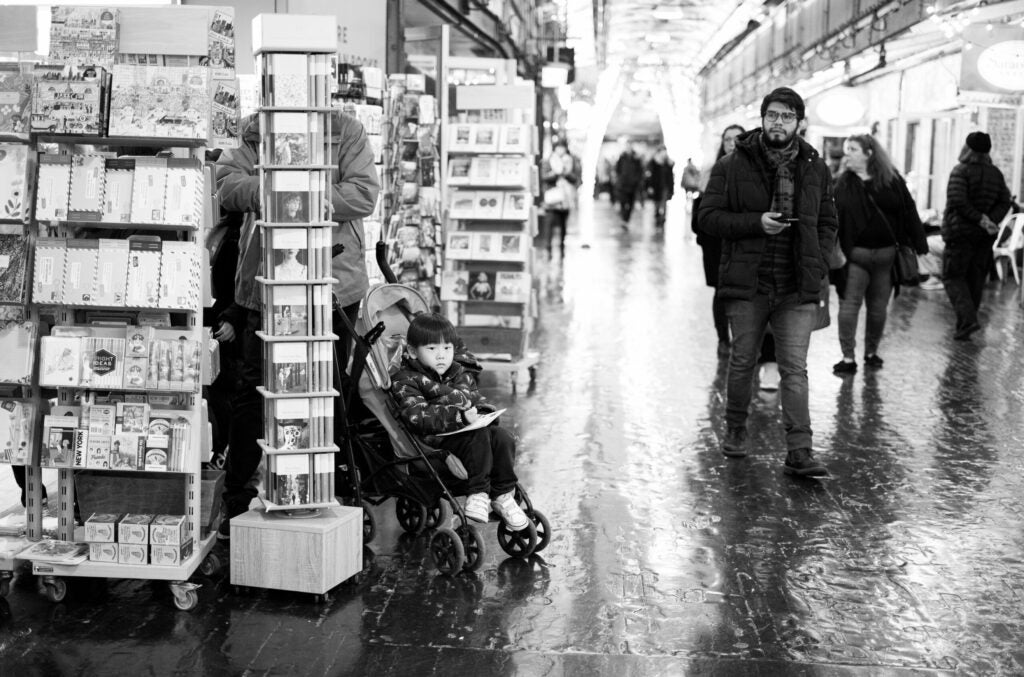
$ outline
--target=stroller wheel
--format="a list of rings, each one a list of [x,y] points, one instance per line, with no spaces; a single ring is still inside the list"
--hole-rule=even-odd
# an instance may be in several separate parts
[[[364,545],[372,542],[376,534],[376,526],[375,519],[370,509],[370,504],[364,500],[361,505],[363,516],[363,541]]]
[[[533,522],[528,523],[527,528],[517,531],[510,530],[504,521],[500,521],[497,531],[497,538],[500,546],[505,553],[513,557],[527,557],[533,553],[538,543],[538,534]]]
[[[438,527],[445,523],[449,519],[450,513],[446,501],[438,499],[434,506],[427,509],[425,526],[429,529],[433,529]]]
[[[535,510],[526,513],[534,524],[537,533],[538,541],[533,551],[534,554],[541,551],[550,543],[551,531],[551,527],[545,515],[539,511]]]
[[[459,572],[463,567],[465,560],[465,555],[461,539],[451,528],[443,527],[435,532],[431,538],[429,548],[434,564],[441,573],[450,576]]]
[[[427,507],[416,501],[402,497],[397,497],[395,504],[395,509],[397,518],[400,525],[405,531],[413,534],[417,534],[426,526],[427,520]]]
[[[468,572],[474,572],[480,569],[483,563],[485,555],[485,545],[479,534],[478,530],[472,525],[463,523],[455,530],[461,539],[466,560],[463,569]]]

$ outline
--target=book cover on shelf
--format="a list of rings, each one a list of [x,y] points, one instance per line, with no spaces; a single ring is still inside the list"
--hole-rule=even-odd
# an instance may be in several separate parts
[[[61,65],[37,65],[34,69],[35,81],[30,128],[33,132],[42,133],[97,136],[103,131],[106,110],[103,93],[106,72],[103,68],[83,67],[81,71],[73,75],[76,79],[66,79]]]
[[[309,503],[310,457],[306,454],[286,454],[272,456],[272,471],[274,478],[273,486],[274,492],[273,501],[279,505],[301,505]]]
[[[67,240],[60,238],[39,238],[36,242],[33,281],[33,299],[34,303],[47,304],[60,303],[63,295],[64,274],[67,251]]]
[[[230,79],[217,80],[214,74],[214,92],[211,113],[211,132],[210,147],[222,149],[237,148],[239,144],[240,109],[239,82],[233,75]]]
[[[478,301],[490,301],[494,300],[495,294],[495,273],[490,271],[471,270],[469,273],[469,300]]]
[[[504,302],[525,303],[529,300],[531,281],[531,276],[527,273],[522,272],[498,271],[496,275],[495,301]]]
[[[492,124],[477,124],[475,126],[472,145],[472,149],[477,152],[496,152],[498,149],[498,134],[499,126]]]
[[[129,245],[129,259],[126,289],[125,305],[133,307],[156,307],[159,300],[159,289],[162,243],[158,236],[132,236],[128,239]]]
[[[300,336],[307,335],[309,331],[308,310],[310,305],[305,286],[275,286],[268,287],[268,294],[270,302],[271,316],[270,334],[277,336],[296,335]]]
[[[500,191],[477,191],[475,195],[474,206],[471,218],[480,219],[501,219],[504,200],[504,193]]]
[[[495,183],[502,186],[521,187],[528,186],[530,182],[530,163],[527,158],[517,157],[501,157],[496,160],[496,178]]]
[[[286,112],[271,112],[266,114],[266,129],[264,139],[265,151],[272,165],[304,165],[325,163],[325,131],[323,115],[318,113]]]
[[[120,306],[125,304],[126,286],[129,256],[129,242],[125,240],[108,238],[100,238],[98,246],[98,256],[95,292],[93,298],[93,304],[104,306]]]
[[[121,338],[90,337],[81,338],[81,358],[82,370],[80,376],[79,385],[92,388],[122,388],[124,381],[124,361],[125,339]]]
[[[45,336],[40,339],[40,385],[52,387],[69,387],[78,385],[79,379],[81,356],[81,342],[80,337],[71,336],[65,337]]]
[[[110,460],[112,439],[111,436],[89,434],[87,448],[85,463],[85,467],[107,469],[111,467]]]
[[[209,89],[209,69],[202,67],[147,66],[123,64],[115,64],[113,68],[111,91],[110,136],[207,139],[212,98]]]
[[[473,233],[473,247],[470,258],[476,260],[492,260],[497,257],[499,244],[498,245],[499,236],[495,233],[483,232]]]
[[[44,445],[41,452],[40,465],[44,467],[70,467],[74,460],[77,420],[72,417],[45,415],[44,420]]]
[[[199,298],[199,290],[202,283],[199,262],[195,245],[188,242],[167,241],[162,243],[162,248],[160,266],[159,307],[168,308],[196,309]]]
[[[268,211],[274,223],[307,223],[315,221],[323,221],[325,216],[323,202],[325,192],[323,179],[324,173],[318,170],[304,171],[279,170],[270,174],[270,191],[267,196],[269,203]]]
[[[499,242],[499,247],[498,252],[494,258],[498,260],[513,261],[524,261],[530,245],[530,242],[525,234],[516,232],[514,233],[502,233],[498,234]]]
[[[101,215],[101,221],[126,223],[131,221],[132,195],[134,181],[135,161],[129,158],[106,158],[105,163],[105,170],[103,204]]]
[[[51,10],[49,56],[52,61],[82,66],[94,65],[109,68],[114,64],[118,42],[119,10],[112,7],[53,6]]]
[[[528,193],[521,191],[510,191],[505,193],[502,214],[502,218],[508,220],[525,220],[529,218],[532,204],[532,196]]]
[[[309,279],[307,263],[308,259],[305,249],[295,248],[273,249],[274,259],[272,280],[297,281]]]
[[[33,460],[31,457],[34,447],[35,414],[36,410],[34,403],[10,399],[2,399],[0,403],[0,463],[8,463],[16,465],[28,464]]]
[[[270,438],[273,446],[277,449],[297,449],[310,448],[311,408],[310,399],[300,398],[295,399],[281,399],[267,401],[272,409],[272,434]]]
[[[31,73],[24,71],[20,63],[0,63],[0,135],[7,135],[27,140],[29,136],[29,123],[31,111],[31,101],[34,83]]]
[[[131,221],[138,223],[163,223],[167,176],[168,159],[160,157],[134,157],[134,175],[131,208]]]
[[[303,343],[268,343],[271,357],[270,372],[272,378],[271,391],[279,393],[292,393],[307,392],[310,383],[308,345]]]
[[[468,300],[469,283],[469,271],[446,271],[442,271],[441,284],[441,299],[445,301],[464,301]]]
[[[111,441],[111,447],[109,455],[109,465],[110,469],[131,470],[138,469],[137,463],[140,453],[140,447],[142,443],[142,435],[126,433],[114,435]]]
[[[200,222],[203,202],[203,180],[202,167],[198,159],[170,158],[167,163],[165,202],[163,210],[163,218],[166,223],[198,226]]]
[[[28,239],[23,235],[13,235],[0,234],[0,302],[4,303],[21,304],[25,303],[26,279],[26,272],[28,256]]]
[[[450,194],[449,217],[453,219],[466,219],[473,218],[475,213],[476,191],[464,191],[452,190]]]
[[[315,104],[310,91],[310,67],[309,60],[305,54],[269,53],[260,55],[258,61],[262,65],[263,85],[262,89],[266,105],[280,107],[308,107]]]
[[[35,217],[37,221],[65,220],[68,216],[68,203],[70,194],[71,156],[44,154],[39,156],[38,176],[36,188],[36,204]]]
[[[9,307],[2,315],[13,318],[0,320],[0,354],[6,357],[0,361],[0,383],[17,384],[30,384],[35,358],[37,329],[35,322],[25,321],[23,312],[9,312],[22,310],[17,307]]]
[[[235,17],[234,8],[229,6],[215,8],[208,31],[208,64],[215,79],[234,78],[236,47],[234,34]]]
[[[449,260],[467,260],[472,258],[472,252],[473,234],[462,231],[448,232],[445,254]]]
[[[166,471],[168,467],[170,436],[165,434],[150,434],[145,437],[145,454],[144,469],[147,471]]]
[[[129,402],[117,402],[116,409],[114,430],[115,434],[140,434],[148,430],[150,414],[150,407],[149,403]]]
[[[29,150],[29,145],[13,143],[0,143],[0,219],[25,220],[28,208],[27,199],[27,181]],[[0,108],[3,107],[3,91],[0,89]],[[0,112],[0,122],[4,114]]]
[[[89,548],[88,544],[57,540],[45,539],[36,543],[19,554],[19,559],[34,561],[40,561],[58,564],[71,565],[78,564],[88,559]]]
[[[87,239],[68,239],[65,266],[65,277],[62,295],[62,303],[70,305],[93,304],[99,252],[97,240]]]
[[[475,132],[476,125],[464,124],[456,124],[451,127],[449,146],[449,151],[464,152],[476,150],[474,146]]]
[[[471,158],[470,183],[474,185],[483,185],[487,186],[496,184],[498,177],[498,161],[497,157],[483,156]]]
[[[517,153],[530,154],[532,143],[532,135],[530,125],[512,124],[505,124],[500,126],[500,132],[498,150],[505,153]]]
[[[466,156],[454,156],[449,159],[448,166],[448,182],[450,186],[465,185],[471,184],[471,171],[473,158]]]
[[[102,213],[104,193],[105,167],[105,157],[97,155],[73,155],[72,160],[70,193],[69,198],[69,219],[74,220],[99,220]]]
[[[113,435],[115,431],[116,411],[116,404],[94,405],[88,407],[81,427],[87,428],[90,433],[103,436],[108,436]]]

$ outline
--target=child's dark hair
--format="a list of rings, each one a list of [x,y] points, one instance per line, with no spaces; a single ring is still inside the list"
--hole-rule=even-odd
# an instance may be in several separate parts
[[[455,327],[443,315],[436,313],[422,313],[415,316],[409,326],[407,337],[407,344],[413,348],[435,343],[457,343],[458,336]]]

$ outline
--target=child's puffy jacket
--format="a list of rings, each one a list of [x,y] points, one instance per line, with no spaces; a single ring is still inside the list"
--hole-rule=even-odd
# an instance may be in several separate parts
[[[457,361],[440,377],[431,369],[426,368],[416,359],[404,356],[401,369],[392,377],[391,392],[399,408],[400,418],[409,425],[411,431],[420,435],[434,435],[464,428],[465,422],[460,415],[461,411],[477,405],[482,399],[476,386],[474,374]]]

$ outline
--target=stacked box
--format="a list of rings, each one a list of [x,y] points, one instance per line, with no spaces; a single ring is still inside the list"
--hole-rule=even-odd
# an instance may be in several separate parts
[[[118,562],[118,546],[117,542],[118,526],[121,515],[117,514],[95,513],[85,521],[85,535],[84,539],[89,545],[89,560],[99,562]]]

